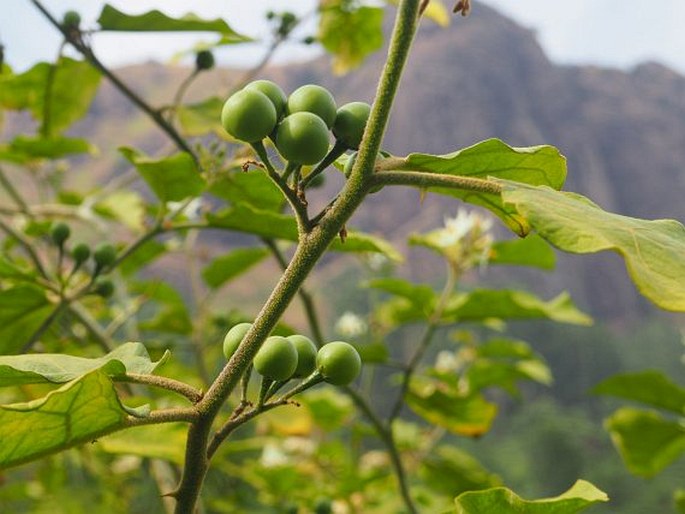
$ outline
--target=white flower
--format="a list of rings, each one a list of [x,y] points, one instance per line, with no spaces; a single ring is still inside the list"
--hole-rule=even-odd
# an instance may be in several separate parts
[[[338,319],[335,325],[335,331],[342,336],[351,338],[358,337],[366,333],[368,327],[363,318],[356,314],[349,311],[347,311]]]
[[[484,217],[476,212],[460,208],[454,218],[445,218],[445,227],[429,233],[428,238],[433,246],[441,251],[453,266],[461,272],[468,270],[476,264],[482,266],[486,264],[494,238],[490,233],[493,223],[493,219]]]
[[[261,458],[260,460],[263,467],[276,467],[288,464],[289,459],[285,452],[276,444],[272,442],[267,442],[263,449]]]

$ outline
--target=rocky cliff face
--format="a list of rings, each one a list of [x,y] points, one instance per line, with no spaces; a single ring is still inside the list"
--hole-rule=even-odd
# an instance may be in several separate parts
[[[515,146],[547,143],[557,146],[568,158],[569,174],[566,188],[588,195],[606,209],[635,217],[685,219],[685,78],[656,63],[645,63],[628,72],[594,67],[560,66],[550,62],[536,41],[534,34],[481,4],[467,20],[455,19],[447,30],[424,21],[400,89],[384,147],[397,155],[413,151],[447,153],[489,137],[498,137]],[[627,315],[633,316],[651,309],[635,292],[617,255],[602,255],[594,257],[561,257],[558,273],[534,278],[548,294],[568,288],[580,304],[598,316],[615,319]],[[88,163],[99,177],[125,166],[112,149],[126,143],[153,151],[163,147],[167,141],[110,86],[104,85],[89,117],[76,128],[76,132],[87,133],[100,141],[104,151],[97,164]],[[397,189],[377,194],[356,216],[353,224],[402,241],[407,233],[439,225],[444,215],[455,213],[458,206],[453,200],[434,197],[421,204],[415,191]],[[383,56],[381,51],[369,59],[362,68],[342,77],[330,77],[327,59],[269,70],[267,75],[279,81],[287,91],[307,82],[319,82],[332,90],[340,102],[372,99]],[[119,71],[149,98],[168,99],[187,71],[150,64]],[[236,78],[236,71],[220,70],[203,77],[191,90],[204,96],[221,92]],[[529,272],[516,272],[516,282],[522,283]],[[418,263],[411,274],[425,274]]]

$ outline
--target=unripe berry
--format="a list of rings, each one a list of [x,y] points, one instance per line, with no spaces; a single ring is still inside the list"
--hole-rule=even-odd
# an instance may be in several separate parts
[[[274,381],[282,381],[290,379],[297,368],[298,356],[296,349],[290,341],[284,337],[278,336],[272,336],[267,338],[257,353],[253,361],[255,370],[263,376]]]
[[[112,265],[116,259],[116,250],[114,246],[108,243],[101,243],[97,245],[93,253],[93,258],[95,262],[97,269],[100,270],[108,267]]]
[[[212,52],[208,50],[202,50],[197,53],[195,61],[197,71],[198,70],[208,70],[213,68],[215,64],[214,56]]]
[[[292,343],[296,350],[298,355],[298,360],[296,369],[292,377],[301,378],[309,376],[316,368],[317,346],[307,337],[299,334],[286,337]]]
[[[98,295],[104,298],[110,298],[114,292],[115,287],[112,281],[107,279],[103,279],[97,281],[94,287],[93,291]]]
[[[361,371],[361,359],[356,349],[347,342],[337,341],[326,344],[318,350],[316,361],[317,363],[317,368],[326,381],[334,385],[347,385],[354,381]]]
[[[72,258],[77,265],[81,265],[89,258],[91,253],[90,248],[87,244],[83,243],[79,243],[73,247],[71,252]]]
[[[70,229],[68,225],[62,222],[60,222],[53,225],[50,232],[51,238],[54,244],[59,247],[62,247],[65,241],[69,238],[70,234]]]
[[[235,352],[249,330],[253,324],[245,322],[233,326],[227,333],[223,342],[223,354],[228,361]]]

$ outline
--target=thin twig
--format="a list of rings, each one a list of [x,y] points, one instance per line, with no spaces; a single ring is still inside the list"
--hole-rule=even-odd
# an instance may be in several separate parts
[[[49,277],[41,260],[30,242],[19,232],[2,220],[0,220],[0,229],[13,238],[23,247],[36,269],[45,279],[49,280]]]

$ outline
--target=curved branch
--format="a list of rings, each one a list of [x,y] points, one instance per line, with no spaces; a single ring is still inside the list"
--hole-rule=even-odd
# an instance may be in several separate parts
[[[442,174],[417,171],[381,171],[376,172],[372,177],[372,186],[399,185],[414,186],[422,188],[435,187],[441,187],[471,191],[499,195],[502,191],[502,186],[494,180],[463,176],[447,175]]]

